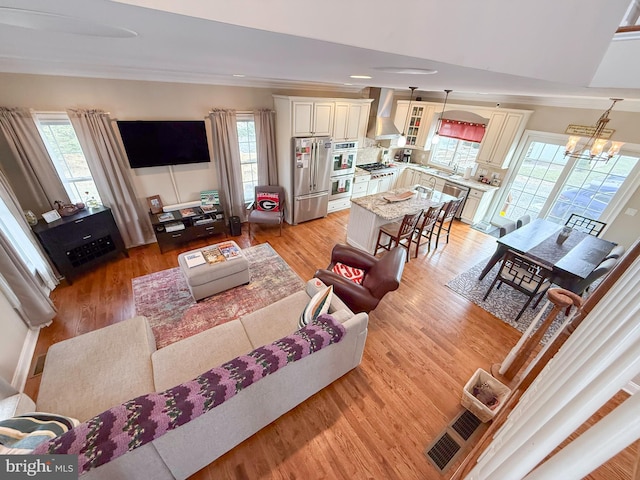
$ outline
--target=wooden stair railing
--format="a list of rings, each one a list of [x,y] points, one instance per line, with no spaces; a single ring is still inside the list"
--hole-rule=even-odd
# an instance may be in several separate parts
[[[640,240],[638,240],[620,261],[594,290],[579,308],[576,314],[569,323],[565,325],[553,342],[527,374],[517,384],[513,389],[503,408],[497,413],[491,424],[475,446],[462,462],[450,480],[463,480],[476,464],[479,457],[491,442],[494,435],[502,426],[522,395],[534,381],[545,366],[556,354],[584,319],[636,259],[640,254]],[[633,478],[640,480],[640,453],[637,459]],[[562,299],[562,295],[554,295],[562,302],[566,302],[566,299]],[[559,294],[564,292],[555,292]]]

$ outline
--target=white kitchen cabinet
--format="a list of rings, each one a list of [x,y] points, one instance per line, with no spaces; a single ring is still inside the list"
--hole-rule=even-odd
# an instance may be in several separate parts
[[[358,198],[367,195],[368,182],[369,181],[358,184],[354,184],[353,188],[352,189],[352,198]]]
[[[335,103],[326,101],[292,101],[293,112],[292,125],[292,135],[297,137],[310,136],[331,136],[333,133],[333,127]]]
[[[345,199],[341,199],[333,200],[328,202],[328,208],[327,212],[330,213],[350,208],[351,202],[350,198],[343,198]]]
[[[351,140],[355,141],[362,140],[366,135],[366,130],[370,107],[370,100],[366,100],[365,102],[359,101],[360,102],[343,101],[335,103],[335,111],[332,136],[335,141],[342,141]]]
[[[357,175],[354,177],[354,181],[352,189],[352,194],[351,198],[358,198],[367,195],[368,185],[370,179],[370,175]]]
[[[496,190],[482,191],[471,188],[470,190],[461,215],[461,220],[466,223],[473,224],[481,222],[484,218],[488,211],[489,206]]]
[[[507,168],[512,157],[520,137],[526,125],[530,112],[505,110],[495,110],[491,115],[482,142],[481,142],[476,161],[481,164],[488,165],[499,169]]]
[[[395,173],[392,175],[387,175],[382,177],[382,182],[381,180],[379,188],[378,192],[384,192],[392,189],[396,175]]]
[[[380,188],[382,177],[379,177],[374,179],[370,179],[367,185],[367,195],[371,195],[381,192]]]
[[[425,187],[431,188],[433,187],[435,191],[439,191],[442,192],[445,184],[445,180],[437,176],[428,174],[423,172],[417,172],[420,174],[416,178],[416,183],[421,185]]]
[[[421,173],[421,172],[413,168],[405,168],[400,174],[399,172],[399,177],[396,182],[396,188],[408,188],[419,183],[420,183],[418,179]]]
[[[405,148],[417,148],[424,149],[429,131],[433,120],[436,106],[423,102],[411,102],[411,111],[408,116],[409,106],[409,101],[400,100],[397,103],[394,119],[394,123],[396,127],[401,133],[405,133],[407,140]]]

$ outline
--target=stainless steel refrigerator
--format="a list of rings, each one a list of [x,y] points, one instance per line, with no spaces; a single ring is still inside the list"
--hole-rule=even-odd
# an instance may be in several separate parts
[[[330,190],[330,175],[331,169],[330,156],[332,144],[330,137],[311,137],[307,138],[293,138],[293,225],[302,222],[326,216],[328,212],[328,201]]]

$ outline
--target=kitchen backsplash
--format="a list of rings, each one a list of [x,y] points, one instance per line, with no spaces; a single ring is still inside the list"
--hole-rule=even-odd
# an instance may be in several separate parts
[[[389,150],[389,156],[392,162],[396,153],[402,153],[402,149],[376,146],[374,142],[369,143],[365,142],[365,147],[358,149],[356,165],[360,165],[372,163],[382,162],[383,151]],[[481,176],[489,179],[491,183],[499,186],[507,173],[507,169],[494,169],[486,165],[479,165],[473,178],[479,181]],[[422,164],[428,165],[428,151],[426,152],[415,148],[412,154],[411,163]]]
[[[381,161],[383,148],[381,147],[368,147],[364,148],[360,148],[357,152],[356,165],[360,165],[372,163],[376,163]]]

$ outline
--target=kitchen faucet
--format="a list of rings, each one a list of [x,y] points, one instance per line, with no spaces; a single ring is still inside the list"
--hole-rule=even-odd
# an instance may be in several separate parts
[[[457,174],[459,165],[457,164],[459,163],[455,163],[453,166],[453,170],[452,170],[454,175]]]
[[[428,181],[430,185],[431,191],[434,192],[436,187],[436,179],[434,176],[430,176],[430,177]]]

